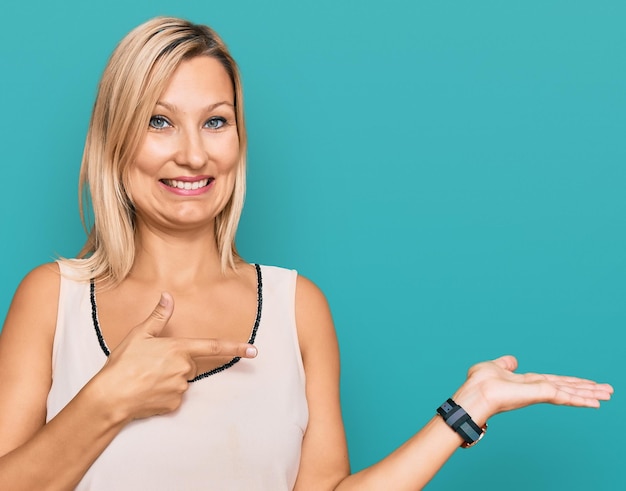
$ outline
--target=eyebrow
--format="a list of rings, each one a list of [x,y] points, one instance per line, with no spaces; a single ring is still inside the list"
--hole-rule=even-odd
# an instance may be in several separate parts
[[[204,108],[203,107],[203,111],[210,112],[220,106],[225,105],[229,106],[234,109],[235,107],[233,103],[226,101],[220,101],[209,105]],[[176,112],[177,110],[176,106],[163,101],[157,101],[156,106],[161,106],[169,110],[169,111]]]

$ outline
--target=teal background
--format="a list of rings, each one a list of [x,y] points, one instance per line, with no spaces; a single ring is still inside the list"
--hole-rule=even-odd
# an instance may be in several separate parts
[[[427,489],[540,490],[626,489],[623,470],[626,296],[626,182],[624,137],[626,128],[625,3],[621,1],[352,1],[262,2],[168,1],[46,2],[4,1],[0,10],[4,22],[0,34],[0,132],[2,155],[0,316],[4,316],[16,286],[29,269],[58,255],[75,255],[84,239],[77,212],[77,173],[96,84],[113,46],[134,26],[157,14],[179,15],[215,27],[227,41],[243,72],[250,139],[248,199],[237,243],[247,260],[296,268],[322,286],[332,306],[342,350],[342,397],[353,470],[358,470],[383,457],[417,430],[462,381],[466,369],[474,362],[512,352],[520,358],[520,370],[570,373],[613,383],[618,393],[598,411],[540,406],[494,417],[485,440],[472,451],[458,451]]]

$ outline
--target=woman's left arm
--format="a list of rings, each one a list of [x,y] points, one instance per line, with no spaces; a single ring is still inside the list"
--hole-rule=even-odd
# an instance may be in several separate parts
[[[296,291],[296,320],[306,376],[306,391],[309,410],[309,422],[303,441],[301,463],[295,491],[368,490],[393,489],[397,491],[422,489],[460,445],[463,441],[459,435],[450,429],[440,416],[435,416],[418,432],[392,453],[377,463],[351,476],[340,406],[339,387],[339,350],[330,312],[323,294],[314,284],[299,276]],[[480,427],[492,416],[498,413],[540,403],[586,407],[598,407],[601,400],[609,400],[614,389],[609,385],[572,377],[538,374],[516,374],[517,360],[511,356],[504,356],[495,360],[476,364],[468,372],[466,380],[453,396],[454,401],[466,410]]]
[[[329,307],[325,297],[316,285],[302,276],[298,276],[296,288],[296,323],[306,377],[306,394],[309,412],[309,419],[302,446],[301,462],[295,489],[301,491],[320,491],[333,490],[350,472],[347,445],[341,412],[339,387],[340,367],[338,344]]]

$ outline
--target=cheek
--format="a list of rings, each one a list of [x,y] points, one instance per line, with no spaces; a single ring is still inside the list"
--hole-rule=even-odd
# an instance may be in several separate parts
[[[163,142],[155,141],[147,137],[141,146],[131,166],[131,172],[137,174],[152,175],[160,168],[158,163],[166,160],[171,153],[171,150]]]
[[[124,175],[123,182],[128,195],[132,203],[133,190],[138,191],[142,186],[141,181],[147,179],[152,179],[157,173],[160,167],[158,163],[164,159],[165,149],[156,142],[151,142],[148,137],[141,146],[134,160],[129,166]]]
[[[148,148],[144,145],[135,158],[128,166],[123,176],[122,180],[128,196],[133,201],[132,197],[141,192],[142,188],[145,189],[146,181],[152,181],[158,172],[159,166],[155,164],[160,161],[157,153],[152,151],[153,149]]]
[[[238,135],[237,134],[220,142],[219,154],[220,154],[219,164],[222,172],[227,173],[236,170],[239,160],[239,155],[240,157]]]
[[[130,203],[134,206],[135,204],[135,197],[134,189],[140,189],[140,185],[138,181],[137,171],[134,166],[127,171],[122,179],[122,183],[127,197],[128,197]]]

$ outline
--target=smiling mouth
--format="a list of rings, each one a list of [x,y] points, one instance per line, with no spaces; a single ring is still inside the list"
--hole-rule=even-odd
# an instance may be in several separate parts
[[[192,182],[172,179],[161,179],[160,181],[169,187],[186,190],[194,190],[202,188],[207,186],[214,181],[214,178],[207,178]]]

